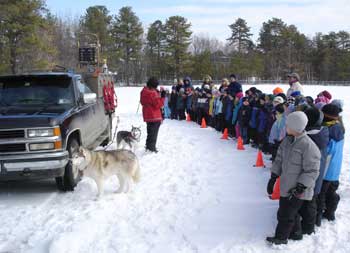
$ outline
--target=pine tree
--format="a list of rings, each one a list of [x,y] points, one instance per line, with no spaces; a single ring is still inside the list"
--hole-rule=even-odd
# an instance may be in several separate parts
[[[102,57],[106,59],[109,55],[107,51],[111,43],[110,28],[112,17],[109,13],[109,10],[104,6],[92,6],[86,9],[86,13],[81,19],[81,25],[84,32],[92,33],[97,35],[101,45]]]
[[[164,69],[164,57],[165,37],[164,26],[160,20],[158,20],[153,23],[150,26],[148,30],[147,37],[147,54],[149,58],[151,67],[150,75],[155,75],[160,77],[161,78],[165,76]]]
[[[185,74],[190,72],[190,62],[188,48],[190,44],[190,40],[192,32],[190,30],[191,24],[186,22],[188,21],[185,18],[180,16],[173,16],[168,18],[165,25],[166,43],[167,41],[166,49],[169,69],[171,73],[173,73],[172,77],[177,78]]]
[[[242,53],[245,52],[252,47],[253,43],[251,39],[249,38],[253,35],[250,32],[250,27],[248,27],[246,22],[243,18],[238,18],[233,24],[229,25],[229,26],[232,31],[232,33],[231,37],[226,40],[228,40],[230,45],[235,45],[237,48],[238,53]]]
[[[39,48],[45,52],[39,51],[42,53],[47,52],[52,53],[45,43],[46,41],[41,38],[47,39],[46,34],[46,26],[47,24],[44,15],[47,11],[44,7],[44,2],[41,0],[2,0],[0,3],[0,33],[2,62],[6,67],[2,70],[6,72],[10,71],[14,74],[18,72],[20,67],[29,67],[24,63],[30,63],[30,67],[37,66],[42,67],[46,64],[36,57],[37,50],[32,50]]]
[[[127,84],[130,85],[130,76],[132,73],[133,68],[132,67],[136,68],[139,64],[142,45],[142,40],[143,30],[142,25],[135,13],[133,12],[131,7],[124,7],[119,10],[119,14],[115,16],[112,22],[112,33],[113,45],[116,52],[115,56],[123,65],[122,73]],[[134,81],[136,79],[134,74]]]

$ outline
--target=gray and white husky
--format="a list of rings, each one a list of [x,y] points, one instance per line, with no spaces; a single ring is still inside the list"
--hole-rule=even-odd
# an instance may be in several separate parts
[[[96,182],[98,190],[98,197],[103,193],[103,187],[105,179],[115,174],[118,178],[120,186],[116,193],[129,192],[131,185],[131,181],[138,182],[140,178],[140,169],[138,160],[136,155],[132,152],[128,150],[96,151],[90,151],[80,146],[77,156],[73,160],[73,165],[78,167],[78,168],[83,174],[85,176],[92,178]]]
[[[141,127],[135,127],[133,125],[131,131],[119,131],[117,134],[117,149],[124,149],[128,147],[130,150],[135,151],[137,143],[140,141],[141,133]]]

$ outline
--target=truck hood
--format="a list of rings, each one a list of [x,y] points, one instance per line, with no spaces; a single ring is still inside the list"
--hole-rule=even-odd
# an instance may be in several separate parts
[[[20,113],[12,115],[0,115],[0,129],[26,128],[39,127],[45,127],[56,126],[60,124],[69,112],[65,111],[58,112],[48,112],[37,114],[20,114]]]

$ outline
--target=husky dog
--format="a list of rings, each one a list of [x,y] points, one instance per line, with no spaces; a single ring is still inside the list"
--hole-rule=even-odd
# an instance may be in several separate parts
[[[136,144],[140,141],[141,133],[141,127],[136,127],[132,126],[132,128],[130,132],[128,131],[119,131],[117,134],[117,149],[124,149],[128,146],[130,149],[130,150],[134,151],[135,149]]]
[[[116,193],[129,192],[130,190],[131,178],[135,183],[139,181],[140,177],[140,169],[138,160],[135,154],[128,150],[97,151],[90,151],[80,146],[77,156],[73,160],[73,164],[85,175],[91,178],[96,182],[98,190],[98,197],[103,193],[104,180],[112,175],[116,175],[118,178],[120,186]]]

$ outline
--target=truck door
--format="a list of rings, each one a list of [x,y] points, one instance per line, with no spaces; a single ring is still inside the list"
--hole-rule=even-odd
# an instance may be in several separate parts
[[[84,139],[86,143],[85,145],[88,146],[92,145],[99,136],[100,132],[99,119],[97,108],[97,103],[85,104],[83,101],[83,95],[85,94],[92,93],[92,91],[83,83],[82,83],[81,79],[77,79],[77,86],[80,93],[81,99],[80,105],[81,109],[81,112],[83,116],[83,122],[84,120],[82,127],[83,131]]]

